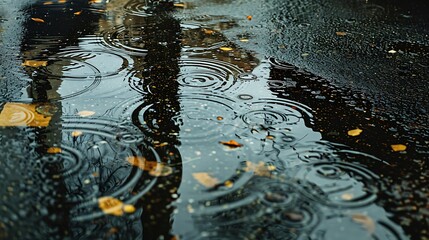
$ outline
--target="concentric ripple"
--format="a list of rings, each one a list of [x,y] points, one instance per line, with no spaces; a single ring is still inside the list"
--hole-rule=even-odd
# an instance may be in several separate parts
[[[146,48],[146,42],[144,30],[145,28],[142,26],[130,26],[126,27],[123,25],[119,25],[104,33],[102,40],[102,44],[113,49],[117,51],[122,51],[125,53],[136,56],[142,56],[146,55],[148,51]]]
[[[198,90],[210,90],[219,92],[232,91],[236,91],[242,82],[241,81],[237,81],[239,76],[243,74],[243,70],[232,64],[218,60],[198,58],[184,58],[179,62],[180,72],[177,79],[178,83],[182,86],[181,90],[185,91],[189,90],[193,91]]]
[[[378,178],[375,174],[364,168],[358,165],[354,164],[338,162],[319,162],[310,165],[302,166],[295,176],[296,178],[305,180],[319,187],[324,194],[321,196],[321,201],[330,206],[335,207],[348,207],[350,208],[366,206],[372,203],[377,199],[378,187]]]
[[[131,125],[111,119],[95,118],[77,118],[63,115],[61,124],[62,140],[61,145],[51,147],[43,158],[43,174],[63,180],[66,190],[66,202],[74,204],[71,215],[74,220],[87,220],[104,215],[98,208],[97,198],[105,196],[120,198],[127,203],[132,203],[147,192],[155,184],[156,178],[144,173],[142,169],[135,167],[128,163],[127,158],[136,156],[153,161],[161,161],[154,149],[144,143],[144,139],[139,130]]]
[[[262,126],[263,128],[273,130],[290,130],[291,127],[300,123],[311,123],[313,117],[311,113],[311,109],[306,106],[296,102],[290,100],[282,99],[261,98],[261,99],[254,101],[249,104],[250,108],[249,111],[242,115],[241,118],[250,128]]]
[[[145,17],[151,16],[151,13],[149,8],[145,2],[139,1],[128,1],[124,6],[124,11],[128,14],[136,16]]]

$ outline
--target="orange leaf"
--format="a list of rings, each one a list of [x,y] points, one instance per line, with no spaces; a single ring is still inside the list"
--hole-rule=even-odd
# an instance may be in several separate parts
[[[249,21],[253,19],[254,18],[250,15],[249,14],[246,18],[248,19],[246,20],[250,20]]]
[[[216,186],[219,182],[219,180],[218,179],[211,176],[208,173],[202,172],[198,173],[194,173],[192,174],[195,179],[201,184],[206,187],[209,188]]]
[[[348,135],[351,136],[359,136],[362,132],[364,130],[362,130],[358,128],[351,130],[348,131]]]
[[[44,67],[48,65],[48,61],[31,60],[25,60],[24,63],[20,64],[23,66],[36,67],[42,67],[42,66]]]
[[[61,153],[62,151],[62,149],[58,147],[51,147],[47,149],[47,153],[55,154],[56,153]]]
[[[77,113],[78,115],[82,117],[86,117],[94,115],[96,113],[93,111],[89,111],[83,110],[85,111],[81,111]]]
[[[235,148],[242,147],[243,145],[239,143],[234,140],[231,140],[226,142],[224,141],[220,141],[219,143],[229,147],[231,148]]]
[[[44,23],[45,21],[43,19],[39,18],[31,18],[31,20],[32,20],[39,23]]]
[[[132,205],[125,204],[121,201],[118,199],[108,196],[106,197],[102,197],[98,199],[98,204],[100,209],[106,214],[117,216],[121,216],[125,213],[131,213],[135,211],[135,207]]]
[[[338,36],[346,36],[347,34],[348,33],[344,32],[337,31],[336,34]]]
[[[41,114],[36,111],[37,106],[36,104],[14,103],[6,103],[3,108],[0,114],[0,126],[19,126],[40,127],[44,127],[48,126],[51,119],[51,116],[46,116]]]
[[[402,144],[393,144],[395,145],[391,145],[392,150],[396,152],[399,151],[405,151],[407,148],[407,146]]]
[[[81,15],[82,11],[83,10],[76,12],[74,12],[74,15],[79,16],[77,15]]]
[[[173,173],[173,169],[171,167],[159,162],[153,161],[147,161],[144,157],[134,156],[129,156],[131,157],[127,157],[127,161],[132,165],[138,167],[143,170],[148,172],[150,175],[155,176],[167,176]]]

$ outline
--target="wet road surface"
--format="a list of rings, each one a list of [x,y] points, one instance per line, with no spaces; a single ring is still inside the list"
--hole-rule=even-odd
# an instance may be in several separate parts
[[[226,1],[194,1],[150,7],[143,1],[61,1],[13,2],[0,0],[1,88],[0,239],[342,239],[427,239],[429,208],[427,182],[428,173],[427,102],[427,18],[423,10],[426,4],[420,1],[421,8],[395,3],[350,1],[345,4],[335,0],[324,4],[299,1],[286,2]]]

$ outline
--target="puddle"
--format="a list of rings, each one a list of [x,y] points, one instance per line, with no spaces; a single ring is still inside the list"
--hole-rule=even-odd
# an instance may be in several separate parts
[[[341,239],[351,236],[357,239],[409,239],[400,223],[391,219],[391,209],[381,195],[386,188],[383,173],[377,172],[373,166],[390,168],[389,159],[381,159],[348,147],[348,143],[328,141],[319,126],[320,108],[312,108],[294,99],[296,88],[321,100],[331,100],[325,89],[313,89],[299,78],[319,80],[314,76],[272,58],[259,59],[229,41],[220,31],[235,27],[234,21],[206,21],[207,16],[182,22],[160,7],[175,8],[171,4],[149,7],[140,1],[79,1],[72,3],[38,1],[20,9],[23,22],[15,22],[15,28],[22,28],[22,35],[12,39],[21,43],[4,65],[14,65],[18,71],[14,73],[2,69],[0,82],[7,78],[5,86],[20,82],[6,89],[0,104],[1,159],[0,164],[0,239],[85,239],[89,238],[128,239]],[[15,31],[0,24],[0,44],[12,40],[3,36]],[[358,109],[363,108],[356,98],[347,100],[345,105]],[[187,5],[176,4],[176,8],[187,11]],[[369,6],[372,13],[380,8]]]

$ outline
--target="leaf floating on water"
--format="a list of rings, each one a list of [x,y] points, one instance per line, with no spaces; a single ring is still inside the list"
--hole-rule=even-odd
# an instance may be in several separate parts
[[[95,113],[94,111],[90,111],[84,110],[85,111],[81,111],[77,113],[78,115],[82,117],[86,117],[94,115]]]
[[[219,183],[219,181],[218,179],[211,176],[207,173],[205,172],[202,172],[198,173],[194,173],[192,174],[194,178],[195,179],[201,184],[204,186],[208,188],[211,188],[215,186]]]
[[[150,175],[158,177],[161,176],[167,176],[172,174],[173,173],[173,169],[171,167],[159,162],[153,161],[147,161],[146,158],[139,156],[129,156],[131,157],[127,157],[127,161],[132,165],[138,167],[143,170],[148,172]]]
[[[221,47],[220,50],[228,52],[228,51],[232,51],[234,49],[230,47]]]
[[[358,128],[351,130],[348,131],[348,135],[351,136],[359,136],[362,132],[364,130],[362,130]]]
[[[186,8],[186,4],[184,3],[174,3],[174,7],[181,8]]]
[[[353,194],[349,193],[345,193],[341,195],[341,198],[346,201],[349,201],[353,199],[354,198]]]
[[[3,110],[0,113],[0,126],[6,127],[17,126],[41,127],[45,127],[49,125],[51,118],[50,116],[44,116],[36,111],[37,104],[13,103],[7,103],[3,106]]]
[[[203,31],[205,34],[210,35],[214,34],[215,32],[216,31],[209,29],[205,29],[204,27]]]
[[[62,149],[58,147],[51,147],[47,149],[47,153],[54,154],[63,152],[62,151]]]
[[[405,151],[407,148],[407,146],[402,144],[393,144],[395,145],[391,145],[392,150],[396,152],[403,151]]]
[[[366,215],[360,214],[353,214],[351,217],[353,221],[360,224],[371,234],[373,234],[375,231],[375,227],[376,227],[373,219],[370,217]]]
[[[249,39],[245,38],[242,38],[238,40],[241,42],[249,42]]]
[[[272,173],[270,173],[276,169],[276,167],[272,165],[268,165],[267,167],[266,163],[265,163],[261,161],[257,164],[254,163],[249,161],[246,161],[246,166],[244,170],[247,172],[254,172],[255,175],[265,177],[271,177]]]
[[[345,32],[337,31],[336,34],[338,36],[345,36],[348,34]]]
[[[222,121],[224,118],[222,116],[218,116],[217,119],[217,120]]]
[[[251,15],[249,15],[245,18],[247,18],[247,20],[251,21],[253,18]]]
[[[388,52],[389,54],[393,54],[397,53],[397,51],[392,49],[393,50],[389,50]]]
[[[231,140],[226,142],[224,141],[220,141],[219,143],[229,147],[231,148],[235,148],[242,147],[243,145],[239,143],[234,140]]]
[[[43,19],[39,18],[31,18],[31,20],[32,20],[39,23],[45,23],[45,21]]]
[[[48,2],[44,2],[43,5],[51,5],[54,3],[51,1],[46,1]]]
[[[35,67],[44,67],[48,65],[48,61],[31,60],[26,60],[20,65],[24,66]]]
[[[81,11],[75,12],[74,13],[75,16],[81,15],[82,13],[82,9]]]
[[[121,201],[118,199],[111,197],[107,196],[109,197],[102,197],[98,199],[98,203],[99,207],[105,214],[117,216],[121,216],[125,213],[132,213],[135,211],[135,207],[133,205],[125,204]]]
[[[77,137],[82,135],[84,133],[81,131],[74,131],[71,133],[72,137]]]

